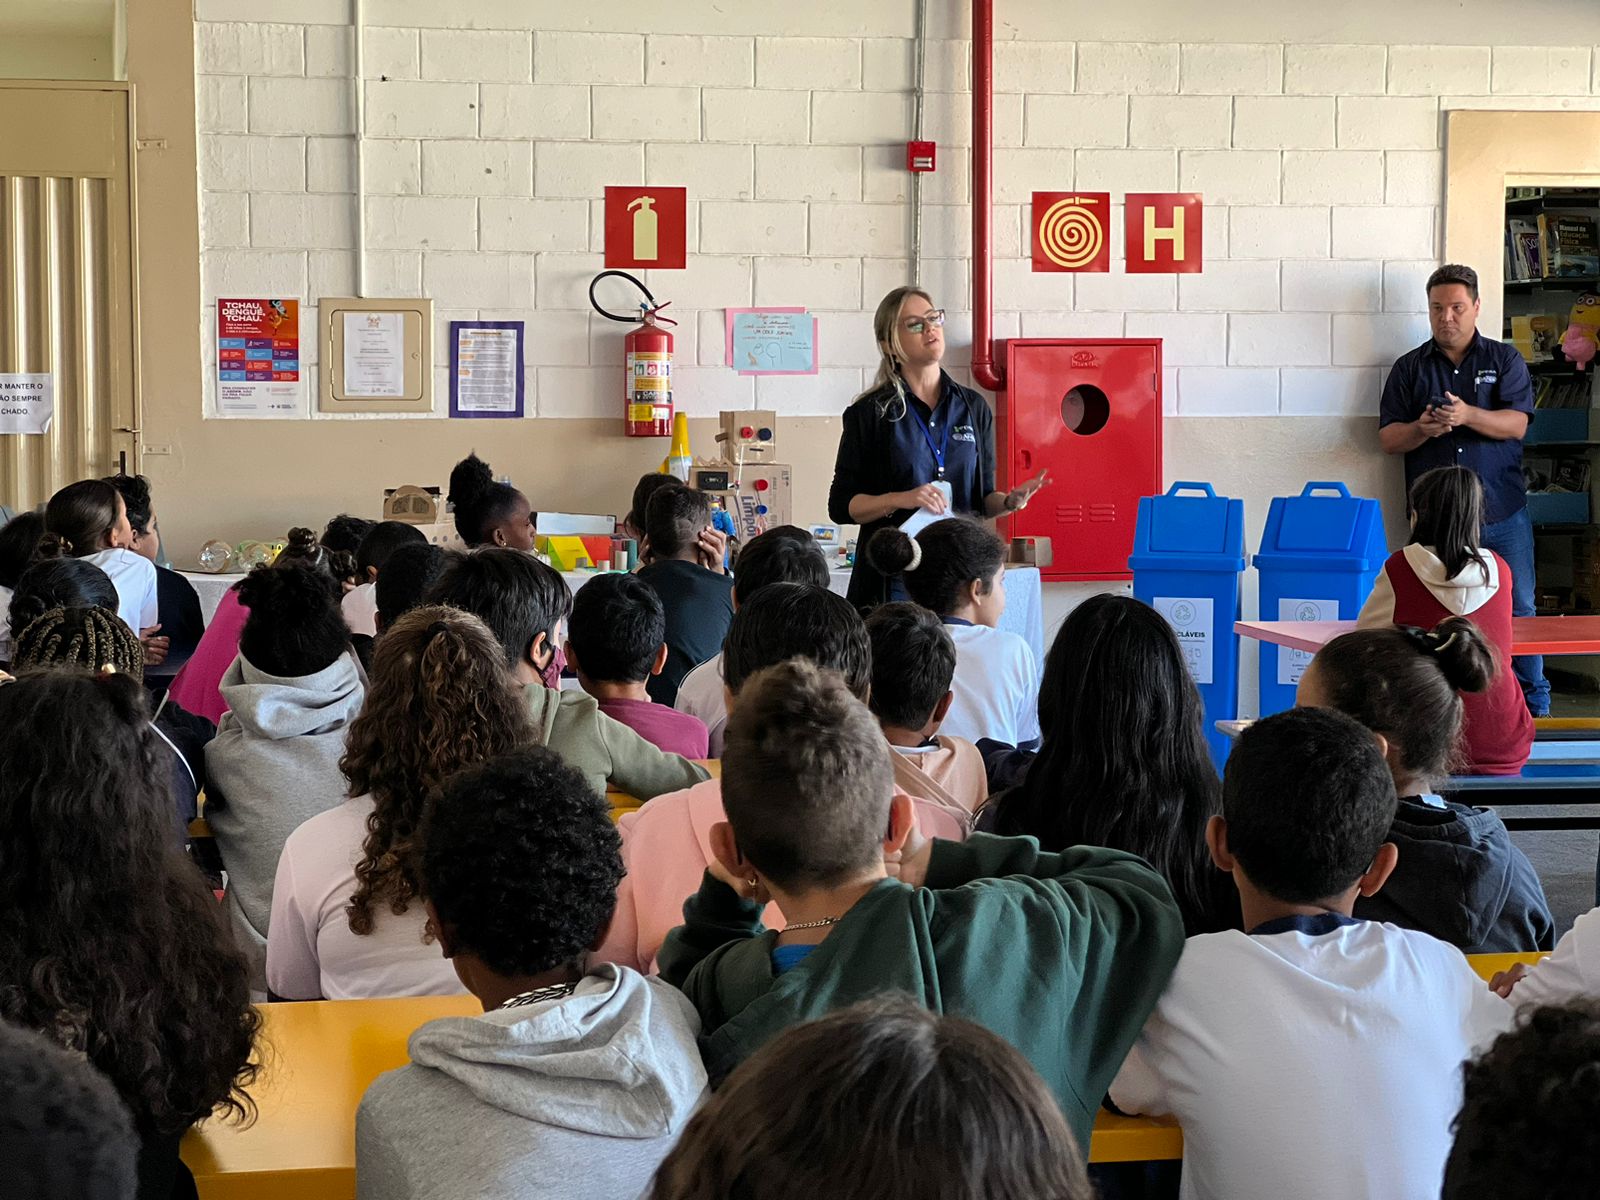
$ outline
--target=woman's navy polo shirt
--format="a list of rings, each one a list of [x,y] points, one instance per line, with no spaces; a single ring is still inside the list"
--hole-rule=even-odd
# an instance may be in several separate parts
[[[829,500],[830,519],[839,525],[853,524],[848,504],[855,495],[878,495],[912,489],[939,479],[939,452],[944,456],[944,480],[951,485],[952,508],[955,512],[984,516],[985,498],[996,489],[993,416],[984,397],[942,373],[939,406],[932,412],[906,388],[904,409],[891,387],[883,387],[859,399],[846,410]],[[849,600],[862,608],[886,599],[888,581],[865,561],[867,543],[878,529],[899,525],[912,514],[906,509],[861,526]]]
[[[1452,363],[1432,339],[1397,359],[1383,390],[1380,408],[1380,427],[1419,420],[1429,403],[1442,402],[1446,391],[1477,407],[1488,410],[1510,409],[1532,415],[1534,410],[1532,382],[1525,362],[1513,346],[1475,334],[1460,364]],[[1521,439],[1494,439],[1462,426],[1449,433],[1429,440],[1404,455],[1407,490],[1419,476],[1432,469],[1449,466],[1467,466],[1481,479],[1485,495],[1484,524],[1492,524],[1518,514],[1526,505],[1526,488],[1522,470],[1523,443]]]

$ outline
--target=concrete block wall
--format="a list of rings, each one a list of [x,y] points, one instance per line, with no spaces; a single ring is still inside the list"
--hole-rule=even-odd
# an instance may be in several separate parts
[[[677,398],[691,415],[760,404],[793,415],[836,414],[873,374],[871,310],[884,291],[910,279],[911,214],[902,145],[912,134],[910,5],[819,0],[802,6],[687,4],[579,18],[544,2],[371,0],[364,77],[369,291],[434,297],[441,364],[446,321],[469,317],[526,319],[529,415],[611,417],[618,409],[622,328],[590,316],[585,289],[601,265],[603,187],[644,182],[687,186],[690,199],[688,270],[646,276],[677,318]],[[1443,113],[1457,107],[1600,107],[1600,54],[1585,46],[1136,41],[1097,35],[1092,17],[1080,41],[1032,39],[1059,34],[1058,22],[1015,20],[996,49],[996,334],[1166,337],[1167,410],[1177,417],[1374,415],[1383,368],[1427,334],[1421,283],[1439,256]],[[244,0],[196,0],[206,353],[214,298],[224,294],[291,294],[307,301],[304,357],[315,372],[315,300],[352,291],[354,280],[352,53],[344,0],[285,0],[264,24]],[[1029,268],[1029,198],[1033,189],[1199,190],[1207,202],[1203,275],[1128,277],[1115,259],[1111,275],[1034,275]],[[961,376],[970,355],[969,42],[947,35],[927,44],[927,134],[940,144],[940,170],[925,180],[922,282],[951,312],[949,365]],[[820,371],[815,378],[742,379],[723,367],[722,308],[750,304],[804,304],[820,316]],[[556,28],[605,20],[631,29]],[[448,403],[440,366],[436,406]]]

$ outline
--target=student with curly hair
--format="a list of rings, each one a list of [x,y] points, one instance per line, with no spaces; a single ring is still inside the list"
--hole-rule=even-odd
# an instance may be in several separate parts
[[[456,464],[451,473],[447,498],[453,509],[457,531],[468,548],[495,546],[531,553],[535,543],[534,513],[525,495],[509,483],[496,481],[489,465],[474,453]]]
[[[130,1200],[136,1191],[138,1144],[127,1109],[106,1078],[79,1055],[50,1042],[44,1035],[0,1021],[0,1161],[4,1166],[7,1195],[22,1200]]]
[[[340,766],[351,798],[307,820],[289,835],[277,864],[266,947],[266,981],[271,994],[284,999],[336,999],[459,992],[461,983],[426,934],[415,842],[427,796],[453,773],[493,755],[520,748],[538,739],[520,694],[513,688],[498,644],[480,620],[452,608],[422,606],[404,617],[377,642],[366,704],[349,729]]]
[[[783,1033],[739,1067],[696,1115],[657,1175],[648,1200],[800,1200],[849,1195],[885,1200],[1093,1200],[1078,1146],[1043,1080],[1011,1045],[979,1025],[928,1011],[906,999],[889,997],[861,1003]]]
[[[1564,1006],[1538,1008],[1526,1014],[1519,1027],[1500,1036],[1483,1056],[1464,1068],[1464,1102],[1455,1120],[1455,1140],[1445,1167],[1441,1200],[1536,1200],[1592,1195],[1600,1162],[1600,1005],[1588,1000]]]
[[[205,813],[228,876],[227,903],[240,944],[250,954],[256,990],[265,990],[264,964],[278,858],[289,835],[307,820],[340,804],[346,794],[340,763],[347,734],[362,709],[365,691],[340,608],[340,587],[330,575],[309,566],[258,567],[238,585],[248,615],[240,639],[239,653],[223,678],[220,691],[229,708],[206,755],[210,782]]]
[[[706,1078],[695,1039],[699,1022],[681,992],[627,969],[587,963],[610,918],[622,869],[618,839],[603,802],[580,775],[547,749],[532,747],[488,760],[448,778],[424,817],[420,868],[429,919],[448,963],[485,1008],[482,1017],[448,1017],[430,1021],[409,1038],[411,1064],[382,1076],[369,1089],[357,1113],[357,1181],[360,1200],[471,1200],[483,1196],[529,1200],[580,1190],[596,1196],[637,1196],[682,1130],[705,1092]]]
[[[141,1143],[139,1200],[194,1196],[194,1186],[178,1155],[179,1139],[192,1124],[218,1110],[240,1117],[249,1115],[259,1017],[249,1003],[248,969],[204,880],[171,840],[166,772],[140,683],[129,675],[56,670],[28,673],[0,689],[0,909],[0,1018],[37,1030],[85,1057],[108,1078],[129,1108]]]

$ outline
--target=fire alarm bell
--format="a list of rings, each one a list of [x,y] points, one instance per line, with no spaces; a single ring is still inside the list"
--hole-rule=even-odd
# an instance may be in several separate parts
[[[914,173],[934,172],[936,165],[936,143],[932,141],[912,141],[907,143],[907,170]]]

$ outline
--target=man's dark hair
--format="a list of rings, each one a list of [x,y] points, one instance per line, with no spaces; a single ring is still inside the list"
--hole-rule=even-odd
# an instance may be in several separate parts
[[[1566,1005],[1536,1008],[1526,1015],[1519,1028],[1501,1035],[1481,1058],[1464,1064],[1464,1103],[1455,1123],[1455,1141],[1445,1167],[1442,1200],[1474,1200],[1491,1195],[1500,1200],[1533,1200],[1591,1195],[1600,1161],[1600,1005],[1586,999]]]
[[[658,489],[649,500],[644,529],[650,544],[651,555],[657,560],[673,558],[682,551],[693,547],[701,531],[711,524],[711,501],[705,493],[679,485]]]
[[[508,666],[513,668],[527,660],[534,639],[543,632],[554,650],[558,624],[571,612],[572,594],[561,574],[532,555],[506,548],[484,546],[464,554],[453,554],[425,599],[427,603],[448,605],[480,617],[502,645]]]
[[[427,894],[455,949],[472,953],[501,976],[531,975],[578,962],[604,931],[616,906],[616,889],[623,875],[619,838],[604,803],[580,773],[547,748],[531,747],[494,757],[449,777],[427,808],[422,825],[421,874]]]
[[[740,850],[758,870],[785,889],[837,884],[881,856],[894,786],[889,748],[875,719],[836,672],[800,658],[758,671],[746,683],[729,718],[722,764],[722,800]]]
[[[133,530],[141,535],[148,534],[153,511],[151,487],[149,480],[141,475],[118,474],[106,477],[106,481],[121,493],[125,505],[127,517]]]
[[[929,722],[937,705],[949,693],[956,663],[955,644],[941,621],[931,611],[909,602],[893,602],[876,607],[865,620],[871,646],[872,682],[869,706],[884,725],[907,730],[919,730]]]
[[[1479,280],[1477,272],[1469,266],[1461,264],[1445,264],[1434,271],[1429,277],[1426,284],[1425,293],[1431,296],[1431,291],[1437,286],[1457,284],[1464,286],[1474,301],[1479,300]]]
[[[321,545],[331,551],[356,554],[365,535],[377,522],[372,520],[341,513],[330,519],[318,540]]]
[[[425,541],[420,544],[407,544],[396,548],[382,566],[374,590],[377,613],[385,630],[408,612],[422,604],[423,598],[439,577],[447,563],[447,555],[441,548]]]
[[[818,585],[795,583],[775,583],[758,590],[734,615],[723,648],[723,679],[729,690],[737,695],[746,680],[757,671],[794,658],[804,658],[840,674],[853,695],[865,701],[871,686],[871,649],[862,616],[845,599]]]
[[[734,600],[741,605],[759,588],[775,582],[795,582],[827,587],[829,583],[828,564],[820,546],[810,532],[793,525],[784,525],[769,529],[745,544],[734,563]]]
[[[1298,708],[1256,721],[1241,735],[1226,764],[1222,799],[1229,849],[1253,884],[1272,897],[1290,904],[1309,904],[1339,895],[1357,883],[1386,839],[1398,805],[1391,772],[1372,734],[1356,721],[1334,710]]]
[[[6,1195],[31,1200],[126,1200],[136,1193],[139,1144],[128,1111],[108,1080],[79,1054],[64,1049],[37,1032],[0,1021],[0,1160],[5,1163]]]
[[[575,594],[567,632],[579,671],[590,680],[600,683],[634,683],[646,681],[665,637],[666,623],[663,603],[653,587],[633,574],[611,573],[592,579]]]
[[[381,574],[391,556],[397,549],[408,545],[427,544],[426,535],[416,526],[399,521],[387,520],[376,524],[365,534],[356,553],[357,564],[362,582],[368,582],[368,568],[376,568]]]

